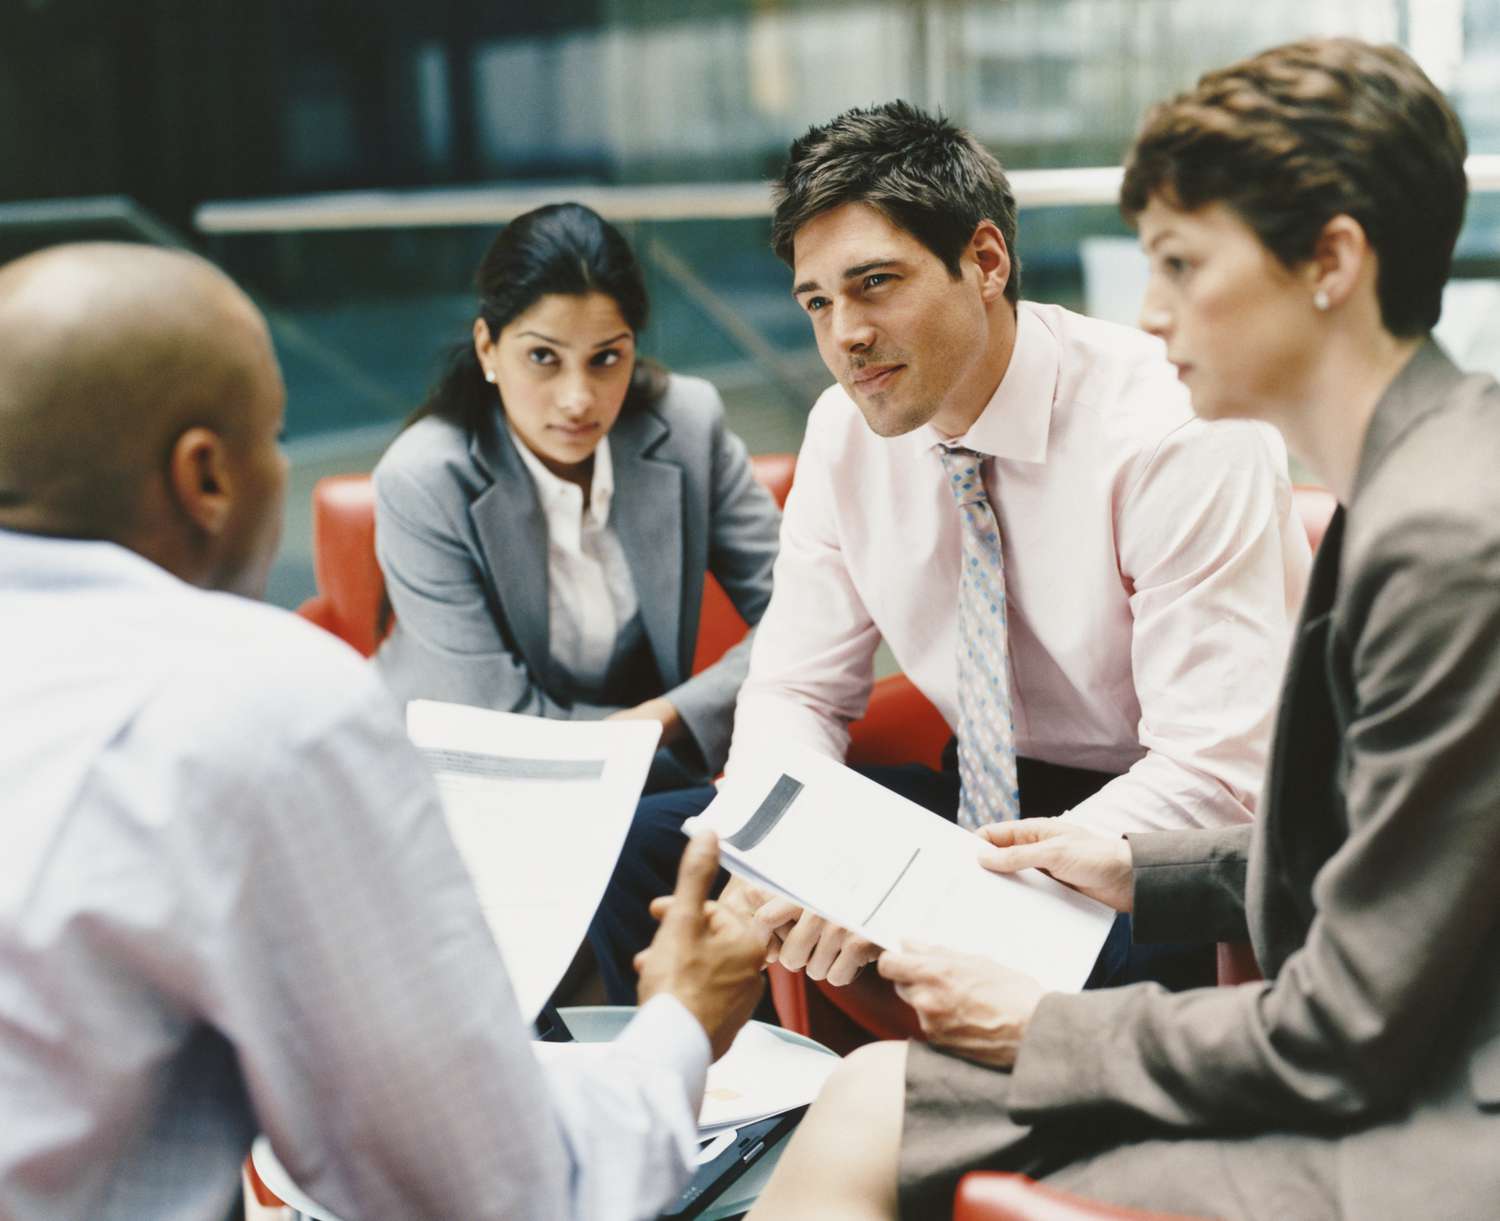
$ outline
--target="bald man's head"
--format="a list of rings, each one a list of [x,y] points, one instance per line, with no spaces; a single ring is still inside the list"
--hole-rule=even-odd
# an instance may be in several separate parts
[[[0,268],[0,527],[73,538],[103,539],[127,545],[196,584],[259,593],[278,536],[285,468],[276,444],[284,395],[264,320],[249,299],[213,265],[188,254],[137,245],[93,244],[53,247]]]

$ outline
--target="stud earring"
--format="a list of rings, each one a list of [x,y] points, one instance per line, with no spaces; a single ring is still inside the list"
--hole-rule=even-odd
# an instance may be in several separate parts
[[[487,382],[493,384],[496,379],[493,370],[486,368],[484,372],[484,377]],[[1321,308],[1326,308],[1326,300],[1325,305]]]
[[[1313,300],[1314,308],[1320,312],[1326,312],[1330,307],[1331,303],[1327,291],[1324,289],[1320,288],[1314,292]]]

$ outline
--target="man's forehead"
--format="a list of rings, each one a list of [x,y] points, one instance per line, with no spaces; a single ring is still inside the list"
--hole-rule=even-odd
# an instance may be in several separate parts
[[[804,283],[827,288],[869,266],[911,259],[914,247],[922,248],[916,238],[893,222],[881,211],[868,204],[844,204],[819,214],[798,229],[793,240],[793,269],[796,293],[804,290]]]

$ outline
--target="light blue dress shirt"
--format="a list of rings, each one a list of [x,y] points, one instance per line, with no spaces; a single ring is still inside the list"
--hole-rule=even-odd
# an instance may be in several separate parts
[[[671,997],[648,1003],[608,1055],[534,1057],[501,962],[444,823],[435,789],[376,679],[346,647],[287,614],[242,599],[194,590],[133,553],[109,544],[51,540],[0,531],[0,820],[0,1215],[10,1220],[223,1221],[254,1131],[265,1130],[290,1174],[334,1212],[356,1218],[624,1218],[653,1216],[688,1179],[709,1047],[700,1025]]]

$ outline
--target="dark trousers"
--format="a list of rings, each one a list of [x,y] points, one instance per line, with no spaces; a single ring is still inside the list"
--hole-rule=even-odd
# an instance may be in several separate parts
[[[703,813],[716,791],[707,786],[647,795],[638,806],[617,866],[588,934],[611,1003],[632,1004],[636,1002],[633,956],[648,945],[657,928],[647,909],[652,898],[672,892],[679,859],[687,842],[681,828],[687,818]],[[1214,945],[1133,945],[1128,914],[1117,918],[1086,986],[1090,988],[1153,980],[1177,991],[1214,982],[1215,954]],[[1023,817],[1054,816],[1086,799],[1114,777],[1107,774],[1024,759],[1017,759]],[[942,772],[920,765],[872,766],[855,769],[888,789],[952,821],[956,818],[960,784],[950,746]],[[721,889],[728,876],[722,871],[713,893]]]

